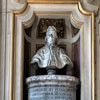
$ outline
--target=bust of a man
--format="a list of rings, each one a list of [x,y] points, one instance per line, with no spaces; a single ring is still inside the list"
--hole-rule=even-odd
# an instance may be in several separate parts
[[[57,32],[55,27],[53,26],[49,26],[46,33],[45,42],[45,46],[44,46],[38,50],[36,54],[32,57],[32,59],[31,63],[34,64],[32,63],[37,63],[40,68],[56,69],[61,69],[65,67],[67,64],[70,70],[71,69],[73,68],[73,64],[69,57],[68,57],[63,49],[57,46]]]

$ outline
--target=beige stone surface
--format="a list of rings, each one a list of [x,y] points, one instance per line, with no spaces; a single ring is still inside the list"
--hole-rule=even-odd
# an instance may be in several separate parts
[[[97,21],[96,26],[96,100],[100,100],[100,8],[98,14],[98,15],[96,19],[96,23]]]
[[[87,2],[93,5],[98,6],[100,4],[100,0],[87,0]]]
[[[6,26],[5,28],[6,22],[6,13],[2,12],[4,13],[0,13],[0,100],[4,100],[4,90],[5,86],[4,88],[5,84],[5,78],[4,80],[5,74],[5,40],[6,42],[5,38],[6,34],[5,36],[6,30]]]
[[[100,43],[99,45],[100,41],[100,39],[97,35],[96,44],[96,100],[100,100],[100,73],[99,75],[100,71]]]
[[[6,10],[6,0],[0,0],[0,12],[5,12]]]
[[[9,81],[7,80],[10,80],[6,78],[8,77],[9,79],[9,63],[5,63],[9,61],[7,58],[8,57],[9,59],[8,51],[9,53],[8,47],[10,47],[8,39],[7,26],[8,25],[9,25],[10,28],[10,22],[8,23],[7,20],[7,12],[8,14],[7,9],[7,5],[6,0],[1,0],[0,3],[0,100],[9,100],[9,96],[8,98],[9,92],[9,88],[8,90],[9,86]]]
[[[25,1],[23,0],[7,0],[7,10],[6,8],[7,11],[18,10],[24,7],[25,3]]]

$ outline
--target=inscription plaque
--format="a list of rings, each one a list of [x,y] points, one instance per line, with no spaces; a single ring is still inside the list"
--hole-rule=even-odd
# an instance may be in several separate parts
[[[58,87],[54,86],[46,86],[48,87],[44,86],[46,87],[38,87],[30,88],[29,91],[29,95],[28,93],[29,97],[28,95],[29,99],[30,100],[73,100],[73,98],[76,98],[76,89],[71,87],[60,87],[56,86]]]
[[[58,75],[40,75],[38,76],[34,76],[27,78],[26,83],[27,81],[28,87],[28,100],[76,100],[76,86],[79,82],[78,78],[72,76]]]

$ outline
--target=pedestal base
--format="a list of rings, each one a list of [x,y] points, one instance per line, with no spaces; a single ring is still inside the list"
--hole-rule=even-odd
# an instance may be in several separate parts
[[[28,100],[76,100],[76,86],[78,83],[78,79],[74,77],[70,76],[58,75],[45,75],[41,76],[35,76],[27,78],[28,90]]]

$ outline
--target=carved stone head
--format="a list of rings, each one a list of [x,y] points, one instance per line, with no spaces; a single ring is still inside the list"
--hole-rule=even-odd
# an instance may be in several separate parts
[[[55,44],[57,41],[57,37],[58,39],[57,34],[57,32],[55,27],[53,26],[49,26],[47,30],[45,40],[46,44],[50,45],[51,44]]]

